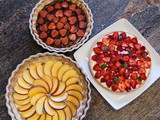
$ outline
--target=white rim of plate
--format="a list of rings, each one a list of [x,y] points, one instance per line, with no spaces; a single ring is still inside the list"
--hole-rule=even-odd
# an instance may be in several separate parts
[[[35,11],[37,8],[44,0],[40,0],[35,6],[32,10],[31,14],[30,15],[29,24],[30,32],[33,37],[33,38],[37,43],[39,45],[43,48],[49,50],[47,51],[55,52],[59,52],[63,53],[70,52],[77,49],[83,45],[89,38],[90,34],[91,35],[93,27],[94,20],[93,19],[93,15],[91,11],[91,10],[86,2],[83,1],[85,0],[77,0],[80,1],[83,5],[84,3],[84,5],[88,11],[88,13],[90,17],[89,21],[90,21],[87,26],[90,24],[90,28],[87,33],[87,29],[84,36],[83,37],[82,39],[81,37],[82,42],[80,44],[80,41],[73,45],[68,48],[57,48],[46,45],[44,42],[40,42],[41,39],[39,38],[35,38],[39,36],[38,34],[35,34],[33,30],[35,30],[37,29],[33,27],[33,21],[32,23],[34,12],[35,14]]]
[[[12,109],[9,102],[10,101],[8,96],[9,92],[9,87],[11,83],[11,79],[13,78],[15,74],[24,63],[29,60],[36,57],[49,55],[53,55],[65,58],[66,59],[68,59],[72,62],[78,67],[76,68],[79,68],[84,76],[86,81],[88,85],[87,88],[88,86],[88,99],[86,103],[86,107],[84,109],[82,114],[79,119],[81,120],[85,117],[88,110],[90,106],[91,96],[91,92],[90,83],[88,79],[87,80],[87,75],[85,73],[83,68],[79,66],[77,62],[72,60],[71,58],[66,56],[62,54],[52,53],[47,52],[43,53],[39,53],[35,55],[31,55],[30,57],[25,59],[19,64],[18,65],[14,71],[12,72],[11,76],[8,80],[8,84],[6,88],[6,92],[5,96],[6,100],[6,105],[8,109],[8,114],[11,116],[12,120],[16,120],[15,117],[15,116],[12,111]]]

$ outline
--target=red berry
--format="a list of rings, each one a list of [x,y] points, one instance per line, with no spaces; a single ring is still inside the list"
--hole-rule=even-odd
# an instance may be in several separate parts
[[[131,76],[131,77],[133,80],[137,80],[138,76],[138,74],[137,73],[133,73]]]
[[[97,57],[97,55],[93,55],[92,58],[93,61],[96,61]]]
[[[97,63],[95,66],[94,64],[93,70],[98,71],[100,70],[100,67]]]
[[[113,86],[112,84],[112,89],[113,91],[117,91],[118,90],[118,86],[114,84]]]
[[[119,73],[121,75],[122,75],[126,72],[126,68],[120,68]]]
[[[130,87],[130,83],[131,81],[132,80],[128,79],[126,80],[125,81],[125,86]]]
[[[101,78],[100,82],[101,80],[101,84],[102,83],[106,82],[106,79],[105,78]]]
[[[101,77],[101,75],[99,71],[97,71],[95,75],[95,79],[96,77],[97,79]]]
[[[146,57],[145,60],[150,62],[151,60],[151,58],[150,57]]]
[[[147,78],[145,74],[144,73],[139,76],[144,80],[148,79]]]
[[[102,76],[106,76],[107,74],[107,73],[103,68],[103,71],[102,69],[100,73],[101,75]]]
[[[124,89],[128,92],[132,91],[131,90],[131,87],[129,87],[131,86],[127,87]]]
[[[110,52],[112,52],[116,49],[115,48],[113,45],[109,44],[108,47]]]
[[[138,72],[140,74],[146,73],[146,72],[145,68],[140,68]]]
[[[133,80],[131,82],[131,86],[134,90],[136,88],[137,82]]]
[[[124,32],[123,32],[119,35],[123,37],[124,40],[126,37],[126,33]]]
[[[103,37],[102,42],[104,45],[108,45],[110,40],[106,38],[104,38]]]
[[[101,53],[101,49],[98,47],[97,47],[93,48],[93,49],[96,54],[100,54]]]
[[[118,76],[118,82],[121,83],[124,81],[124,77],[122,76]]]
[[[118,87],[121,92],[124,92],[125,88],[125,85],[123,84],[119,84]]]
[[[144,67],[148,69],[149,67],[150,69],[150,64],[147,62],[145,62],[144,65]]]
[[[142,45],[141,50],[145,50],[146,49],[144,45],[143,47]]]
[[[141,48],[141,44],[137,43],[136,45],[135,43],[135,48],[138,50],[142,49]]]
[[[113,81],[112,80],[108,80],[106,83],[106,84],[108,87],[109,88],[113,85]]]
[[[138,43],[138,41],[136,37],[135,37],[131,39],[132,42],[136,44]]]
[[[118,32],[114,32],[113,34],[113,38],[117,40],[119,39],[119,33]]]

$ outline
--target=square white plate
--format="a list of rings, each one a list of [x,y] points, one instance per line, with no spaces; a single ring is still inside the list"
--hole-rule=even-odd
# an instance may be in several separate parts
[[[156,81],[160,76],[160,57],[156,51],[153,48],[141,34],[137,30],[129,21],[125,19],[121,19],[108,27],[89,40],[89,41],[74,53],[74,57],[78,63],[84,70],[88,77],[90,81],[97,90],[112,107],[117,110],[123,107],[132,101],[140,95]],[[142,86],[128,93],[115,93],[107,90],[99,85],[94,79],[94,78],[90,72],[88,61],[89,63],[90,52],[92,47],[95,43],[96,42],[108,33],[109,33],[114,31],[124,31],[132,34],[139,38],[150,52],[150,56],[152,60],[151,72],[148,79],[146,81]]]

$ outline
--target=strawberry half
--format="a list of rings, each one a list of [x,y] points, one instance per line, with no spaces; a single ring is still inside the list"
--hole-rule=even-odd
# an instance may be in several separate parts
[[[97,63],[93,68],[93,70],[98,71],[100,70],[100,67]]]
[[[119,84],[118,87],[121,92],[124,92],[125,88],[125,84]]]
[[[100,54],[101,53],[101,49],[98,47],[97,47],[93,48],[93,49],[96,54]]]
[[[132,79],[131,83],[130,83],[132,88],[135,89],[137,84],[137,82],[133,80]]]

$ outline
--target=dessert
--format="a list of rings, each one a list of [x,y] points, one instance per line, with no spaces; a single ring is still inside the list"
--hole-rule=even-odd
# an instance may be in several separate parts
[[[96,81],[105,88],[113,91],[128,92],[139,87],[140,86],[146,81],[149,75],[151,67],[151,59],[149,53],[149,52],[146,48],[138,39],[138,38],[128,33],[122,31],[118,31],[109,34],[105,36],[99,41],[95,45],[92,50],[89,65],[90,63],[90,70]]]
[[[36,24],[36,28],[40,39],[44,42],[49,46],[58,48],[62,48],[69,47],[81,40],[85,33],[87,28],[87,19],[85,14],[83,10],[74,3],[73,3],[70,1],[60,0],[62,1],[54,1],[44,6],[44,8],[40,11],[39,12]]]
[[[69,60],[61,56],[53,55],[44,55],[46,56],[41,56],[33,58],[30,60],[22,64],[22,65],[13,78],[12,81],[14,81],[10,87],[10,91],[12,92],[9,96],[11,100],[13,99],[13,103],[10,103],[12,109],[15,115],[17,114],[14,110],[15,108],[19,115],[20,115],[20,119],[35,120],[41,119],[46,120],[54,119],[55,120],[64,120],[79,119],[84,112],[87,107],[88,93],[88,84],[85,79],[86,79],[83,74],[76,65]]]

